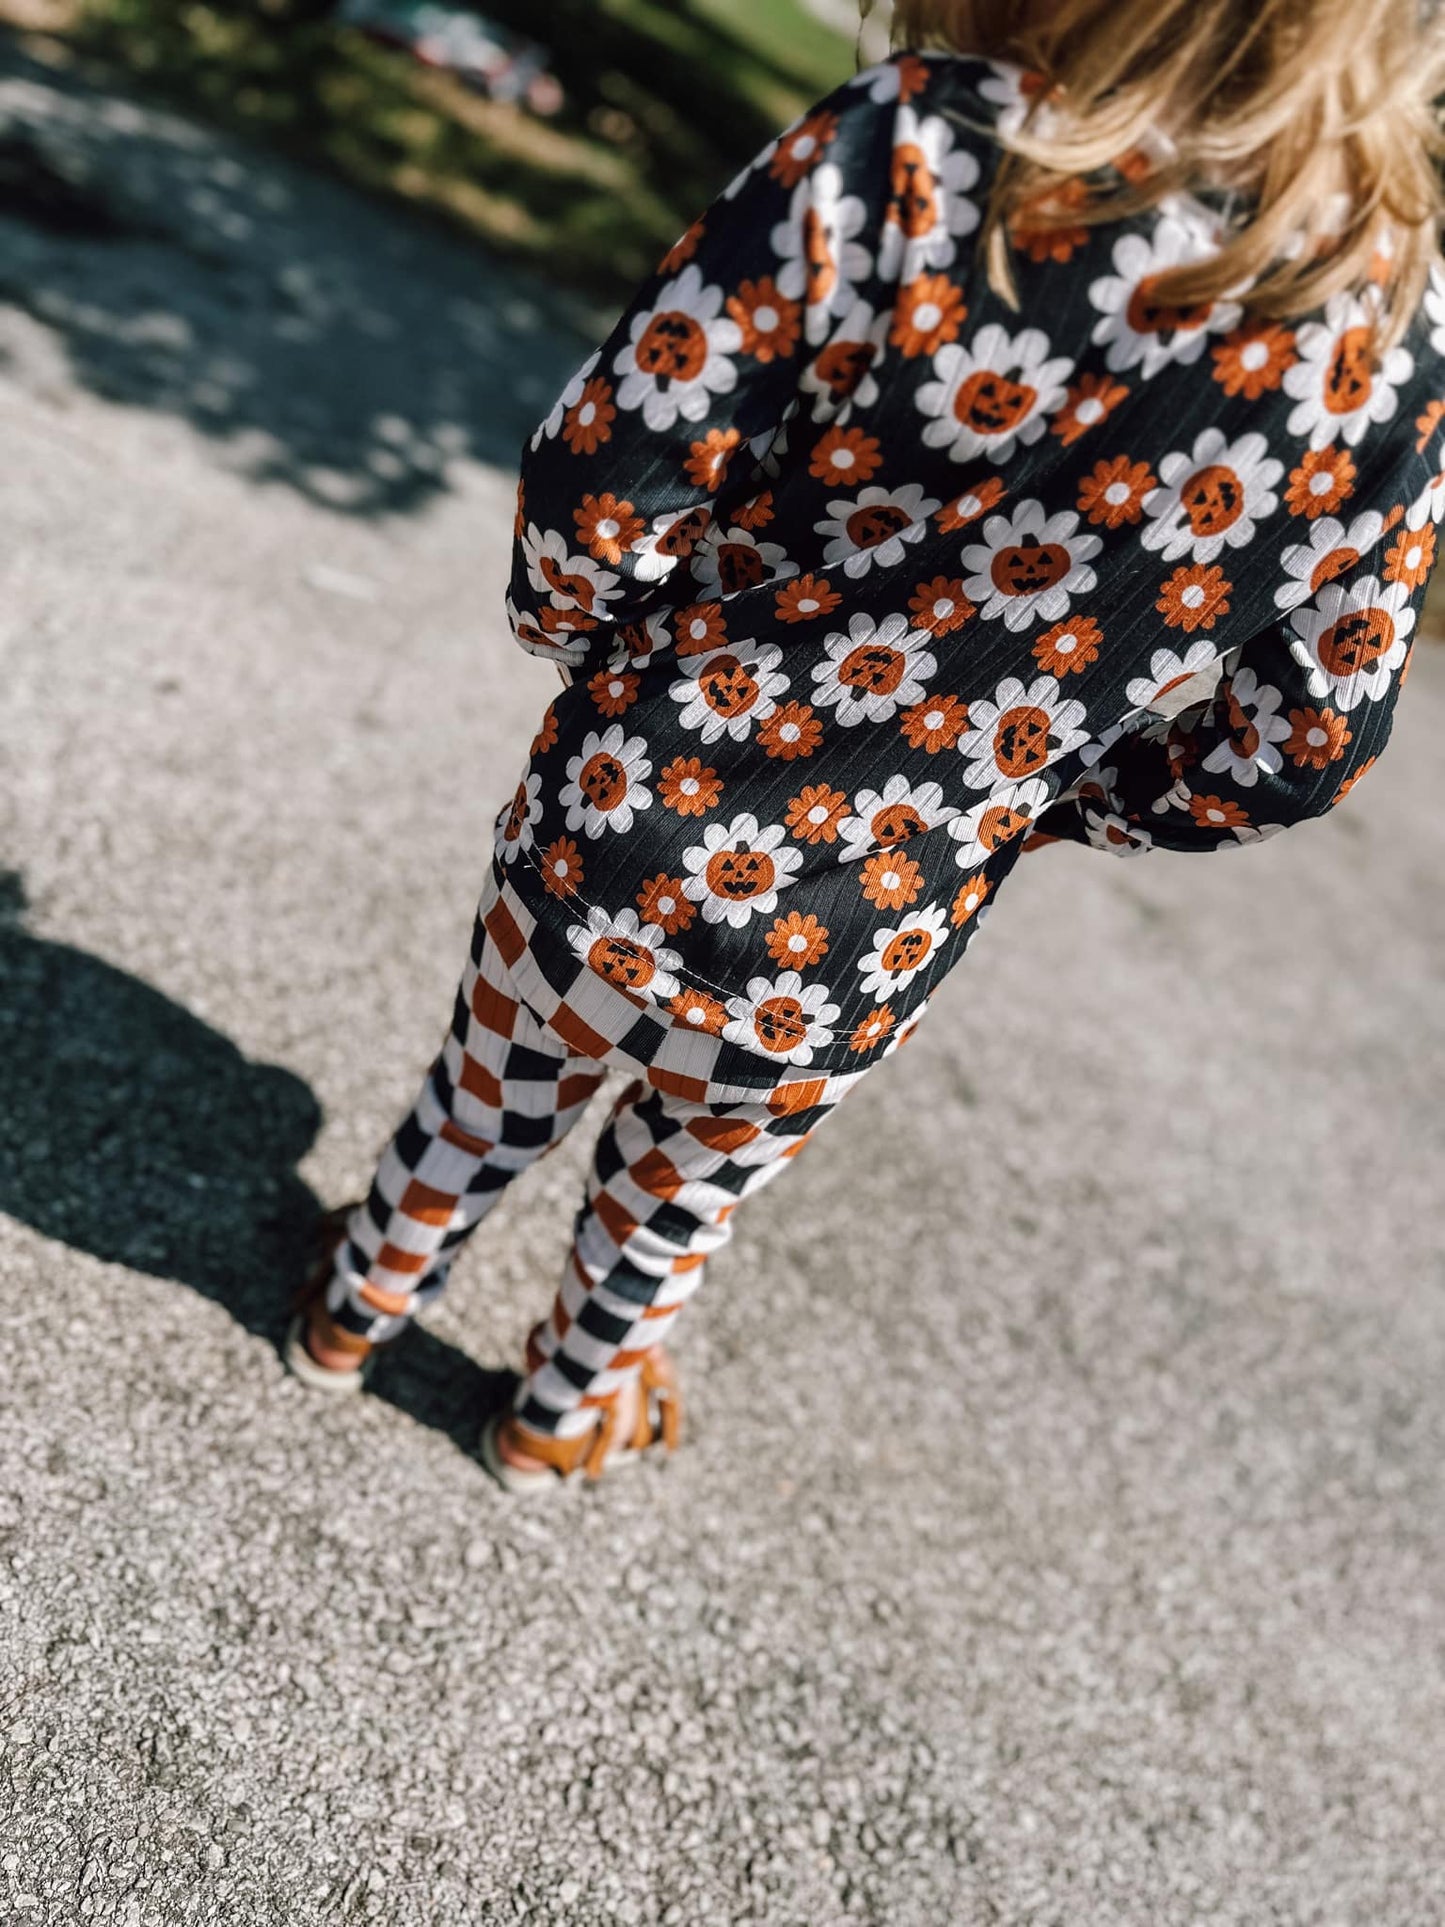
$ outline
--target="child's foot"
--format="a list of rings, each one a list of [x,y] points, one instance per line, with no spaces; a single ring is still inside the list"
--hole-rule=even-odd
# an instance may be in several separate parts
[[[363,1388],[375,1347],[370,1341],[341,1327],[326,1310],[325,1297],[337,1248],[345,1236],[351,1205],[332,1211],[319,1220],[316,1233],[317,1254],[296,1299],[294,1315],[284,1340],[283,1359],[293,1376],[310,1388],[331,1395],[359,1392]]]
[[[484,1466],[506,1490],[516,1493],[540,1492],[579,1475],[595,1481],[609,1466],[634,1462],[659,1443],[669,1453],[677,1446],[682,1403],[671,1356],[659,1348],[648,1354],[638,1374],[596,1409],[596,1421],[591,1431],[565,1439],[535,1431],[511,1413],[496,1414],[483,1429],[478,1446]],[[528,1347],[530,1365],[534,1365],[535,1333]]]

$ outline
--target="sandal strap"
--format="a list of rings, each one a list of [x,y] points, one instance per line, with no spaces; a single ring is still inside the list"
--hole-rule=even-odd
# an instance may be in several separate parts
[[[620,1392],[596,1399],[597,1420],[590,1432],[567,1438],[537,1432],[510,1415],[502,1422],[518,1449],[547,1464],[563,1476],[580,1468],[591,1481],[601,1477],[617,1439]],[[676,1450],[681,1434],[682,1401],[676,1366],[670,1354],[660,1345],[645,1353],[640,1363],[638,1414],[632,1437],[617,1449],[641,1453],[658,1444],[669,1454]],[[540,1346],[544,1325],[539,1322],[528,1334],[525,1352],[528,1374],[537,1372],[546,1361]]]

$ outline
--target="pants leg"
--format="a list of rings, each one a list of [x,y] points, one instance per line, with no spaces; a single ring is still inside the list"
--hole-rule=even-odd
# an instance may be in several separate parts
[[[458,992],[451,1029],[414,1105],[382,1156],[366,1202],[351,1215],[328,1289],[327,1308],[340,1325],[375,1341],[391,1336],[420,1308],[440,1296],[457,1250],[488,1214],[509,1182],[565,1137],[602,1081],[603,1066],[573,1053],[516,998],[510,974],[483,922],[486,897],[474,928],[470,958]]]
[[[799,1113],[763,1093],[746,1105],[712,1105],[664,1095],[639,1083],[624,1092],[598,1142],[564,1280],[539,1339],[545,1363],[527,1378],[518,1394],[517,1416],[535,1430],[571,1437],[590,1429],[596,1404],[635,1375],[645,1354],[663,1340],[700,1281],[706,1260],[728,1241],[735,1206],[780,1173],[832,1107],[824,1104]]]

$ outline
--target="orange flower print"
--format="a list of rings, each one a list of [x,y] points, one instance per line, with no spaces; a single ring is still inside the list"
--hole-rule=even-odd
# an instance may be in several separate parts
[[[1357,472],[1355,462],[1347,450],[1333,446],[1322,450],[1310,450],[1305,452],[1298,467],[1291,472],[1284,498],[1291,512],[1312,521],[1325,514],[1335,514],[1352,495]]]
[[[1192,632],[1201,627],[1211,631],[1217,620],[1230,612],[1228,596],[1232,586],[1219,567],[1194,564],[1178,568],[1162,586],[1162,592],[1155,605],[1169,626]]]
[[[906,357],[933,356],[941,346],[956,339],[968,312],[962,291],[944,274],[922,274],[901,287],[895,302],[889,339]]]
[[[697,990],[689,988],[680,991],[671,999],[667,1007],[672,1016],[685,1026],[713,1035],[721,1035],[728,1021],[728,1015],[725,1005],[717,999]]]
[[[691,443],[689,455],[684,463],[685,472],[695,486],[716,493],[725,478],[731,460],[742,439],[739,429],[710,429],[704,439]]]
[[[1348,794],[1376,763],[1377,757],[1371,756],[1348,776],[1341,784],[1332,802],[1338,803]]]
[[[668,251],[659,264],[657,273],[664,276],[673,274],[690,260],[696,252],[705,231],[705,221],[700,216],[684,232]]]
[[[961,927],[972,919],[982,906],[990,891],[992,885],[983,874],[979,873],[965,880],[954,899],[951,911],[951,922],[954,927]]]
[[[595,559],[616,565],[644,532],[645,524],[630,501],[621,500],[611,493],[599,495],[586,494],[574,515],[579,537]]]
[[[1088,229],[1070,218],[1088,203],[1089,191],[1085,181],[1072,179],[1031,198],[1021,206],[1009,232],[1011,244],[1037,265],[1050,261],[1066,264],[1078,248],[1088,244]]]
[[[697,905],[685,895],[683,879],[660,873],[643,885],[636,898],[642,923],[658,925],[669,936],[688,928],[697,915]]]
[[[809,473],[831,486],[839,487],[869,482],[882,463],[881,443],[857,428],[847,429],[833,427],[827,431],[814,448]]]
[[[792,355],[801,334],[801,308],[798,302],[782,294],[771,276],[756,281],[744,280],[726,303],[727,311],[741,332],[741,351],[764,364]]]
[[[1433,525],[1427,521],[1419,531],[1403,530],[1387,552],[1384,574],[1385,579],[1413,591],[1427,583],[1433,570],[1436,552],[1436,533]]]
[[[562,435],[572,452],[581,455],[594,455],[598,448],[611,439],[611,425],[616,418],[612,387],[603,377],[594,377],[585,384],[581,398],[565,415]]]
[[[577,893],[583,884],[584,865],[578,846],[574,840],[564,836],[555,840],[544,853],[541,860],[541,871],[546,889],[553,895],[564,899]]]
[[[1237,828],[1247,826],[1250,821],[1248,813],[1236,803],[1211,795],[1195,795],[1189,799],[1188,808],[1195,821],[1203,826],[1211,828]]]
[[[885,1004],[868,1013],[855,1029],[850,1039],[849,1048],[851,1052],[858,1053],[874,1049],[886,1039],[894,1027],[895,1017],[891,1007]]]
[[[791,130],[780,137],[769,165],[769,173],[786,188],[793,188],[818,165],[838,131],[838,117],[826,110],[818,110],[810,114]]]
[[[773,490],[769,489],[761,492],[732,513],[732,525],[753,532],[768,525],[775,517]]]
[[[944,695],[925,699],[905,710],[900,717],[901,732],[912,747],[933,754],[955,747],[960,736],[968,726],[968,708],[957,695]]]
[[[805,968],[820,961],[827,954],[829,931],[814,915],[794,912],[787,916],[777,918],[766,938],[767,949],[776,964],[797,969]]]
[[[790,701],[779,706],[758,729],[757,740],[768,756],[786,761],[811,756],[821,743],[823,736],[823,726],[810,705],[795,701]]]
[[[1289,711],[1290,734],[1283,746],[1285,752],[1297,766],[1323,770],[1331,762],[1340,760],[1354,736],[1343,717],[1328,709],[1307,707]]]
[[[1090,475],[1081,482],[1077,506],[1091,524],[1116,529],[1125,524],[1137,524],[1142,520],[1144,499],[1159,483],[1146,462],[1132,462],[1126,454],[1109,461],[1100,461]]]
[[[663,804],[683,817],[703,815],[719,801],[723,786],[714,768],[703,766],[700,758],[679,756],[667,765],[658,778],[658,791]]]
[[[941,636],[960,628],[977,613],[975,606],[965,595],[962,580],[939,577],[932,581],[919,584],[909,604],[915,626]]]
[[[863,863],[860,880],[863,896],[869,902],[882,909],[895,910],[905,908],[917,900],[923,885],[923,872],[918,864],[898,850],[885,850],[872,855]]]
[[[603,715],[614,717],[623,714],[637,698],[641,677],[632,673],[602,670],[590,678],[587,685],[589,696]]]
[[[805,787],[788,805],[785,821],[790,831],[802,841],[812,844],[820,842],[834,843],[837,839],[839,825],[848,812],[848,798],[845,792],[834,790],[825,785]]]
[[[534,758],[552,748],[557,741],[558,733],[558,724],[554,706],[549,704],[545,711],[536,734],[531,744],[529,755]]]
[[[963,529],[998,506],[1008,492],[998,476],[990,476],[943,507],[935,516],[939,526],[944,532],[953,532]]]
[[[1430,401],[1415,423],[1417,434],[1417,452],[1424,453],[1442,422],[1445,422],[1445,400],[1435,399]]]
[[[1212,348],[1214,378],[1230,397],[1242,396],[1252,401],[1280,388],[1287,372],[1298,360],[1294,331],[1278,323],[1261,322],[1237,329]]]
[[[1064,406],[1054,416],[1052,431],[1066,446],[1070,446],[1105,419],[1128,396],[1129,388],[1105,375],[1086,374],[1068,389]]]
[[[830,613],[840,606],[842,597],[834,591],[826,578],[808,574],[792,580],[778,592],[775,601],[776,613],[780,621],[791,624],[808,622]]]
[[[679,658],[708,653],[727,642],[726,622],[721,605],[716,603],[701,603],[678,609],[673,618],[674,648]]]
[[[1057,677],[1072,672],[1082,672],[1096,660],[1103,640],[1103,633],[1097,621],[1091,617],[1081,617],[1075,620],[1062,621],[1045,630],[1034,643],[1032,651],[1035,661],[1044,673]]]

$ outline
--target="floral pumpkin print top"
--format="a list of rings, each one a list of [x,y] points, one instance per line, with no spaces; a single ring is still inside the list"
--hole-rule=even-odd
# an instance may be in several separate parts
[[[524,460],[509,614],[521,645],[568,670],[497,836],[497,867],[538,969],[560,995],[590,971],[635,1003],[634,1058],[682,1024],[710,1051],[706,1073],[752,1084],[857,1070],[897,1041],[962,952],[1027,840],[1068,837],[1117,854],[1238,847],[1331,807],[1385,747],[1445,508],[1445,284],[1437,284],[1403,344],[1374,361],[1364,305],[1347,295],[1297,326],[1251,319],[1237,300],[1170,309],[1153,292],[1160,274],[1217,246],[1217,213],[1184,196],[1124,224],[1019,237],[1017,312],[993,295],[974,245],[1004,130],[1022,113],[1023,76],[976,60],[905,54],[860,75],[771,145],[681,240],[539,429]]]

